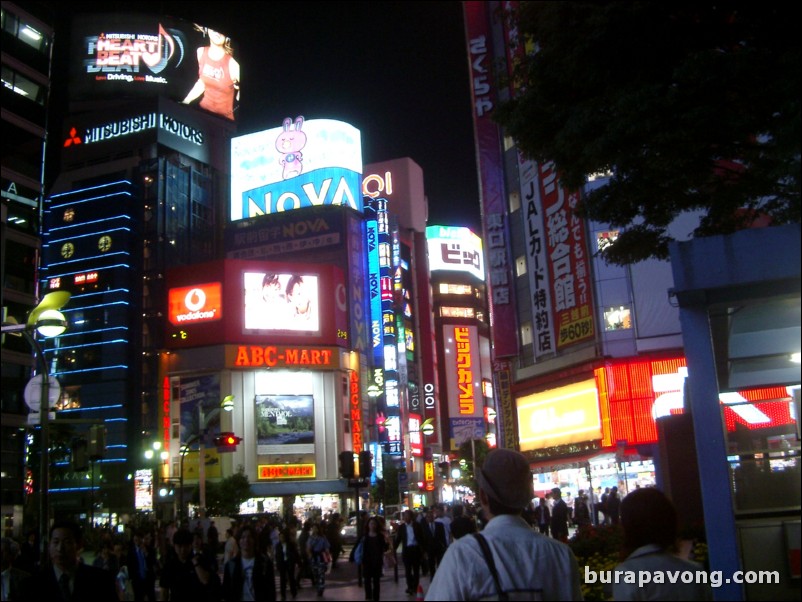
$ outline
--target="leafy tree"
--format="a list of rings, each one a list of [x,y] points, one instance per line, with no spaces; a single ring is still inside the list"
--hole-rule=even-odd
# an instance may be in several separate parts
[[[249,481],[242,466],[239,466],[236,473],[219,481],[206,481],[206,511],[208,516],[233,516],[239,514],[241,504],[248,500],[252,495]],[[193,503],[199,503],[199,493],[197,489],[193,495]]]
[[[792,3],[700,2],[529,2],[510,15],[529,53],[513,69],[518,95],[500,105],[493,116],[517,142],[523,154],[540,162],[554,161],[563,186],[579,190],[588,174],[613,172],[608,184],[588,193],[578,209],[582,216],[624,229],[617,241],[602,252],[607,261],[622,265],[651,257],[667,258],[670,238],[666,228],[679,213],[700,209],[703,216],[694,236],[725,234],[746,226],[758,215],[768,216],[775,224],[800,222],[800,47]]]
[[[371,492],[373,499],[380,502],[384,505],[390,505],[397,504],[399,500],[398,478],[399,468],[398,464],[394,461],[392,456],[384,454],[382,458],[384,489],[384,496],[379,495],[378,487],[374,486]]]
[[[478,492],[478,484],[476,478],[476,467],[481,467],[490,449],[485,439],[481,438],[473,440],[473,446],[471,440],[467,440],[458,448],[458,457],[462,466],[460,481],[474,492]]]

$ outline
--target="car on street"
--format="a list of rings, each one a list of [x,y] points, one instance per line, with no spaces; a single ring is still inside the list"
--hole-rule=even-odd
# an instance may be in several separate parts
[[[356,543],[357,539],[357,517],[351,517],[346,524],[343,525],[340,532],[341,537],[344,544],[352,544]]]

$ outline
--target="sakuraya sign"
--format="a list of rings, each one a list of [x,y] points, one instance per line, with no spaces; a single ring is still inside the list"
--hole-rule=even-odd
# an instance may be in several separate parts
[[[322,119],[305,121],[301,115],[294,119],[286,118],[282,126],[232,139],[231,188],[231,220],[235,221],[260,215],[271,214],[318,205],[340,205],[348,206],[361,213],[363,209],[361,184],[362,164],[360,131],[349,124],[334,120]]]

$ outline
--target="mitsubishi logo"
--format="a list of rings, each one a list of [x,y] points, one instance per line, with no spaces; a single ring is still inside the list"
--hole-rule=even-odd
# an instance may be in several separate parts
[[[66,148],[74,144],[77,145],[82,143],[81,138],[77,136],[77,131],[74,127],[70,129],[69,138],[65,141],[63,146]]]

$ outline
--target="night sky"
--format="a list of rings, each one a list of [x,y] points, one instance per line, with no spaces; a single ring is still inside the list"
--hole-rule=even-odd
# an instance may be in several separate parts
[[[87,12],[129,12],[159,14],[181,18],[220,30],[231,38],[235,57],[242,67],[241,100],[237,115],[239,135],[280,126],[284,118],[302,115],[308,120],[328,118],[346,121],[361,131],[364,164],[408,156],[423,168],[425,192],[429,200],[429,223],[465,225],[480,233],[480,214],[470,100],[470,88],[461,2],[233,2],[65,2],[58,5],[72,14]]]

